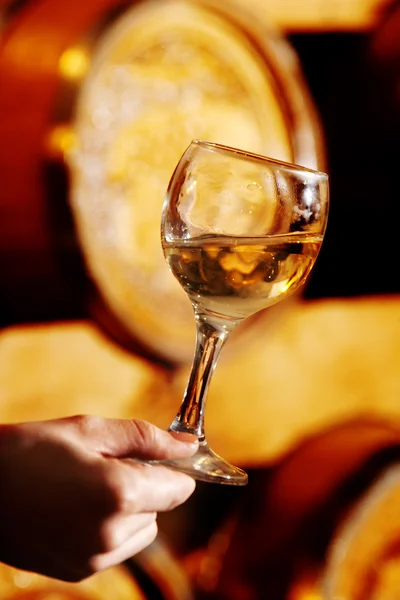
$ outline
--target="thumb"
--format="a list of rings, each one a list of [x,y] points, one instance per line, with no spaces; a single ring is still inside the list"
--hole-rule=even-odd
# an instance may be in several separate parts
[[[196,436],[188,433],[173,433],[159,428],[151,423],[142,420],[106,419],[90,417],[83,417],[84,427],[79,427],[85,436],[90,438],[91,446],[98,452],[105,456],[116,458],[135,458],[157,460],[181,458],[193,455],[198,447],[198,441]]]

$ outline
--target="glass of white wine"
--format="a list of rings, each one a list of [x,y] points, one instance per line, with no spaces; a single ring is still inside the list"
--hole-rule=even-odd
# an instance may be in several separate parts
[[[235,485],[246,485],[248,474],[219,457],[207,444],[204,426],[206,397],[212,375],[222,347],[231,333],[244,319],[282,300],[297,290],[305,281],[317,257],[323,238],[327,221],[329,198],[328,176],[323,173],[210,142],[194,140],[185,151],[172,176],[163,206],[161,233],[163,250],[170,269],[189,297],[193,307],[197,330],[196,348],[190,378],[179,410],[169,430],[197,434],[199,441],[199,451],[190,459],[163,461],[165,465],[183,471],[198,480]],[[251,411],[251,398],[243,400],[248,402]]]

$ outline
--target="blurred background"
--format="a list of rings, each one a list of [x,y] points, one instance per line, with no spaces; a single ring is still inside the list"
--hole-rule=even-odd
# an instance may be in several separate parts
[[[257,600],[394,600],[400,596],[399,448],[400,444],[400,274],[398,266],[400,95],[400,3],[395,0],[165,0],[127,2],[120,0],[2,0],[0,7],[0,399],[2,421],[9,422],[88,413],[110,417],[143,418],[166,428],[174,415],[186,383],[194,342],[194,325],[189,303],[165,265],[159,241],[159,221],[164,192],[175,164],[192,138],[208,139],[329,172],[331,189],[331,208],[327,233],[318,261],[302,293],[253,320],[227,344],[215,374],[207,407],[206,434],[213,449],[249,472],[249,485],[242,489],[200,484],[188,504],[161,518],[158,543],[126,565],[83,587],[65,586],[3,567],[0,577],[3,598],[79,598],[120,598]]]

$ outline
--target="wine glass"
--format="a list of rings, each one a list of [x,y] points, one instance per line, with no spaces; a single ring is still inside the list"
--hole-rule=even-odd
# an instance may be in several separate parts
[[[305,282],[319,251],[327,223],[329,190],[327,174],[211,142],[195,140],[187,148],[173,173],[163,206],[161,232],[163,251],[170,269],[189,297],[193,306],[197,333],[195,353],[190,377],[179,411],[168,430],[178,432],[189,432],[198,436],[199,450],[192,458],[161,461],[166,465],[184,472],[201,481],[240,485],[247,484],[247,474],[218,456],[207,444],[204,421],[207,391],[222,347],[231,333],[245,318],[282,300],[297,290]],[[248,403],[251,411],[251,399],[244,399]]]

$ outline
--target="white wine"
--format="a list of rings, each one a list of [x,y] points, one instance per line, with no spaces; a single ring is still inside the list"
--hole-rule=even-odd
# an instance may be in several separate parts
[[[203,236],[193,239],[176,242],[163,242],[164,253],[171,270],[189,296],[193,304],[203,311],[232,320],[241,320],[279,301],[296,291],[305,281],[317,257],[323,237],[308,233],[293,233],[293,234],[258,237],[241,238],[224,236]]]

